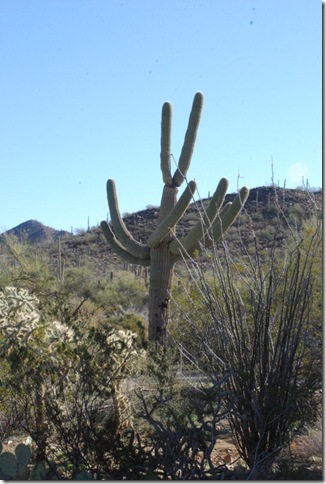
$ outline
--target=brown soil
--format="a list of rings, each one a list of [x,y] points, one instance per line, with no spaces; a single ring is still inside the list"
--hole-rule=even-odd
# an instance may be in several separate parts
[[[285,448],[279,458],[278,463],[279,471],[273,475],[273,480],[323,480],[323,457],[322,434],[322,425],[321,421],[316,428],[307,430],[306,434],[299,436],[294,440],[289,448]],[[212,454],[212,460],[216,467],[222,466],[224,470],[223,478],[229,480],[242,480],[247,477],[248,471],[235,446],[232,441],[232,437],[225,423],[220,429],[220,436],[215,445]],[[25,443],[27,436],[19,436],[11,437],[2,442],[3,447],[3,451],[9,451],[14,453],[16,446],[20,443]],[[267,476],[265,480],[271,480]]]
[[[323,480],[323,455],[322,432],[322,424],[320,421],[315,428],[307,430],[306,433],[295,438],[290,447],[283,450],[278,459],[278,464],[279,471],[273,476],[273,480]],[[212,459],[216,466],[225,465],[227,472],[225,478],[234,479],[240,479],[246,475],[247,471],[245,465],[232,441],[231,435],[225,427],[221,430],[221,435],[216,443],[212,455]]]

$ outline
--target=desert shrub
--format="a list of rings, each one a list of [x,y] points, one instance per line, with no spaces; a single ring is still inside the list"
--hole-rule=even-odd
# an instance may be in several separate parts
[[[292,231],[293,238],[281,247],[277,245],[277,231],[274,235],[274,243],[264,251],[259,251],[256,243],[254,255],[245,250],[246,257],[231,254],[224,240],[222,244],[223,250],[207,254],[207,260],[211,261],[210,271],[199,262],[192,261],[189,267],[189,276],[197,295],[195,299],[189,294],[186,310],[179,304],[179,315],[174,324],[174,336],[180,343],[184,352],[191,355],[192,347],[187,346],[187,341],[196,341],[196,363],[212,381],[224,379],[225,394],[223,400],[228,410],[228,417],[235,444],[241,456],[248,465],[250,478],[268,474],[278,453],[296,434],[303,426],[314,422],[317,417],[316,393],[322,385],[321,356],[321,334],[317,332],[313,313],[320,304],[320,269],[316,265],[321,249],[321,233],[320,220],[315,218],[309,233]]]
[[[51,271],[49,261],[47,257],[36,249],[32,251],[30,246],[27,242],[18,240],[15,236],[5,234],[1,236],[0,278],[0,291],[6,287],[15,286],[23,287],[34,293],[36,292],[40,295],[49,293],[51,286],[55,285],[55,274]]]
[[[147,320],[142,316],[138,314],[132,313],[128,313],[118,316],[113,316],[108,319],[109,323],[113,328],[129,330],[133,332],[136,336],[135,344],[139,348],[146,349],[148,340],[148,335]]]
[[[218,435],[217,424],[226,415],[222,403],[221,390],[217,384],[213,385],[206,381],[204,383],[199,381],[195,384],[189,380],[179,378],[174,364],[177,355],[173,354],[174,350],[164,351],[159,348],[150,348],[147,360],[147,367],[143,377],[143,383],[139,383],[136,392],[135,412],[138,417],[134,424],[139,426],[144,445],[150,450],[150,474],[153,479],[201,479],[216,478],[222,475],[222,468],[216,467],[212,461],[212,452]]]
[[[51,388],[46,403],[47,416],[49,424],[48,428],[52,435],[54,446],[49,445],[53,461],[63,469],[70,467],[72,472],[76,472],[88,470],[95,478],[99,479],[110,476],[115,466],[114,455],[118,433],[125,429],[132,429],[131,413],[128,400],[121,391],[122,380],[129,374],[128,366],[135,355],[133,348],[134,335],[130,332],[124,331],[104,331],[92,328],[86,335],[78,335],[79,342],[77,346],[68,376],[69,380],[67,384]]]
[[[94,274],[91,268],[87,266],[80,267],[69,267],[65,269],[64,274],[64,280],[61,286],[60,290],[68,293],[73,294],[81,298],[91,298],[96,291],[96,285],[97,283],[95,279]]]
[[[134,349],[134,334],[129,331],[115,330],[103,324],[96,328],[92,327],[78,315],[67,323],[43,320],[38,307],[38,299],[26,290],[12,287],[0,292],[0,369],[2,382],[0,393],[1,413],[10,401],[16,428],[30,435],[35,445],[35,461],[47,463],[50,474],[62,478],[68,478],[82,471],[88,471],[91,476],[98,478],[108,477],[115,466],[114,455],[119,428],[131,425],[129,406],[121,390],[122,382],[133,367],[132,362],[137,355]]]
[[[295,439],[291,447],[286,448],[282,451],[275,464],[275,478],[281,480],[293,480],[291,481],[302,480],[306,481],[315,480],[322,480],[323,470],[323,433],[322,414],[316,424],[310,427],[305,427]]]
[[[140,313],[145,311],[148,292],[144,281],[135,277],[131,272],[121,271],[116,273],[111,281],[106,282],[105,287],[100,287],[94,297],[94,301],[98,304],[109,309],[112,314],[122,314],[125,312],[138,312]]]

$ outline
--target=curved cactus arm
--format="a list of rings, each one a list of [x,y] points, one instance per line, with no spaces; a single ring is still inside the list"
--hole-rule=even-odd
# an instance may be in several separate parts
[[[109,179],[107,182],[107,195],[111,218],[111,221],[117,238],[122,246],[133,256],[138,259],[142,259],[147,260],[149,256],[149,250],[147,246],[136,241],[132,236],[125,225],[120,214],[116,189],[115,183],[113,179]]]
[[[215,220],[224,201],[228,186],[229,183],[227,178],[222,178],[219,183],[212,197],[210,202],[201,219],[190,231],[186,236],[178,240],[171,242],[170,247],[170,251],[175,255],[179,254],[180,246],[187,252],[193,247],[197,245],[214,221]]]
[[[249,190],[245,185],[237,195],[230,206],[224,211],[221,211],[220,215],[215,221],[212,228],[212,237],[205,237],[205,247],[210,247],[213,243],[213,241],[217,242],[234,222],[238,216],[242,209],[249,195]]]
[[[206,210],[204,216],[206,218],[212,223],[215,219],[223,204],[229,184],[228,178],[222,177],[216,189]]]
[[[160,156],[161,160],[161,169],[163,177],[163,181],[166,186],[172,186],[173,182],[171,174],[171,163],[170,159],[171,153],[170,154],[171,137],[172,115],[172,107],[171,103],[167,102],[163,106],[162,110],[161,133],[161,152]]]
[[[150,236],[147,243],[150,248],[157,248],[164,238],[175,226],[184,214],[195,192],[197,186],[195,181],[190,181],[179,200],[170,212],[159,225],[156,229]]]
[[[191,256],[196,252],[200,251],[202,245],[207,246],[207,242],[212,235],[211,229],[208,234],[209,227],[212,229],[212,224],[209,226],[205,226],[206,230],[202,232],[205,237],[204,240],[201,240],[203,236],[198,238],[192,237],[188,238],[188,236],[195,228],[197,230],[198,224],[185,236],[179,239],[175,239],[170,245],[170,250],[172,254],[178,258],[182,254],[182,258],[186,257]],[[218,215],[219,220],[232,204],[231,202],[227,202],[219,214],[216,214],[215,221]],[[201,220],[199,224],[203,223]]]
[[[202,242],[205,248],[209,248],[213,243],[218,241],[233,223],[239,214],[245,203],[249,195],[249,190],[247,187],[243,187],[235,198],[232,203],[228,202],[218,214],[209,232],[207,231]],[[170,245],[170,251],[178,258],[182,253],[185,256],[192,256],[196,251],[200,251],[201,247],[200,240],[193,240],[193,244],[190,244],[189,238],[186,246],[185,243],[187,236],[178,240],[174,240]]]
[[[184,142],[178,164],[178,167],[173,176],[173,182],[177,187],[181,186],[181,185],[185,178],[190,164],[195,143],[203,105],[204,96],[202,92],[197,92],[194,98],[192,108],[189,119],[188,126],[186,133]]]
[[[125,260],[133,264],[136,264],[144,266],[150,266],[150,259],[149,254],[147,259],[141,259],[136,257],[126,250],[120,243],[116,238],[111,228],[106,221],[102,221],[100,224],[103,234],[111,247],[116,254]]]

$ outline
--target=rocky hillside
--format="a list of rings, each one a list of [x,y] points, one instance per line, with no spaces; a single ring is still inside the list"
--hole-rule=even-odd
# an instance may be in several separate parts
[[[69,234],[69,232],[60,230],[60,231],[44,225],[40,222],[35,220],[28,220],[9,230],[5,233],[9,235],[14,235],[20,241],[24,241],[31,244],[43,242],[48,241],[52,241],[56,240],[60,237]]]
[[[284,213],[289,223],[295,227],[299,227],[303,222],[311,217],[317,207],[321,214],[322,200],[322,192],[308,193],[302,190],[294,190],[271,187],[260,187],[251,190],[247,203],[237,223],[241,230],[243,241],[249,245],[252,238],[252,230],[256,233],[259,246],[263,248],[267,246],[273,236],[276,223],[278,227],[278,244],[282,242],[287,233],[287,224],[280,216],[280,212]],[[28,221],[7,232],[33,245],[33,252],[43,254],[48,254],[55,268],[57,263],[59,247],[57,241],[60,236],[60,244],[61,256],[65,261],[65,267],[72,266],[77,267],[90,261],[100,277],[104,275],[113,268],[123,268],[126,264],[116,256],[106,242],[100,228],[94,227],[88,231],[73,235],[68,232],[57,231],[36,221]],[[158,208],[153,207],[135,213],[126,215],[123,220],[136,240],[145,243],[150,233],[156,228],[159,213]],[[198,220],[198,211],[208,204],[209,199],[205,199],[191,205],[177,227],[177,236],[184,236]],[[237,226],[233,226],[228,231],[227,240],[230,248],[236,250],[240,248],[239,235]],[[234,200],[235,194],[227,194],[226,202]]]

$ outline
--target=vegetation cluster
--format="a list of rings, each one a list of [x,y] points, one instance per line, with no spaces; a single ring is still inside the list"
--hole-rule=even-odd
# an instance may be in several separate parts
[[[31,243],[12,235],[3,235],[0,248],[0,473],[2,479],[272,479],[321,478],[321,474],[315,471],[312,460],[302,463],[292,459],[289,450],[296,437],[314,433],[320,419],[322,379],[322,259],[320,193],[283,190],[276,187],[263,187],[251,191],[247,204],[236,223],[219,242],[176,265],[167,349],[148,341],[147,317],[149,270],[119,260],[107,246],[97,227],[74,236],[67,234],[54,241]],[[155,207],[126,217],[125,223],[138,241],[145,239],[157,222]],[[231,461],[216,459],[215,449],[227,430],[237,451],[236,459]],[[197,202],[189,207],[178,236],[183,237],[199,218]],[[7,442],[15,437],[19,442],[15,449],[9,449]]]

